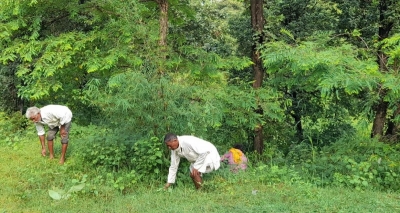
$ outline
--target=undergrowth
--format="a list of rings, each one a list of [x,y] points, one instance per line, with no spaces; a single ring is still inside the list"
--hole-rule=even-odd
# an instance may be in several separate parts
[[[178,172],[177,183],[168,190],[162,189],[167,177],[169,161],[169,153],[157,137],[122,143],[92,139],[107,138],[107,132],[96,126],[82,126],[74,125],[71,129],[71,139],[65,165],[61,166],[45,157],[41,157],[39,142],[33,125],[17,132],[18,140],[11,141],[5,138],[0,139],[1,169],[2,179],[0,197],[1,212],[121,212],[195,212],[199,211],[218,212],[240,211],[247,212],[267,211],[272,212],[390,212],[399,211],[399,184],[396,178],[399,173],[399,146],[389,145],[372,140],[343,140],[318,150],[312,149],[311,145],[303,144],[292,148],[292,153],[285,157],[273,147],[267,147],[263,155],[247,153],[250,163],[246,172],[233,173],[224,165],[217,171],[204,175],[204,183],[202,191],[195,191],[189,175],[189,163],[183,159]],[[59,155],[60,147],[59,138],[55,140],[55,155]],[[94,138],[95,133],[100,136]]]

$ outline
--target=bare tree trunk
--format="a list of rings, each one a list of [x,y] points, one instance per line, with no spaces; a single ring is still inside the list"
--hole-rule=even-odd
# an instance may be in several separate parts
[[[158,71],[160,79],[164,75],[165,71],[165,66],[164,66],[166,58],[167,50],[167,46],[168,24],[168,13],[169,5],[168,0],[156,0],[159,6],[160,11],[159,24],[160,25],[159,30],[159,45],[158,66]],[[167,110],[167,103],[165,99],[164,90],[164,84],[163,86],[160,80],[160,91],[159,93],[160,99],[164,100],[163,101],[163,107],[165,113]],[[159,124],[157,123],[154,124],[154,129],[153,131],[155,135],[158,135],[158,132]],[[168,120],[167,119],[166,116],[163,117],[164,121]],[[169,126],[166,126],[166,129],[169,130]],[[166,124],[169,122],[163,122]]]
[[[264,72],[262,62],[260,57],[260,53],[258,50],[259,45],[261,45],[264,41],[263,29],[264,25],[263,4],[263,0],[250,0],[251,18],[251,22],[255,39],[252,49],[253,72],[254,76],[253,88],[256,89],[261,88],[264,76]],[[255,134],[254,141],[254,148],[258,153],[262,154],[264,148],[263,137],[263,127],[260,122],[255,128],[254,133]],[[256,112],[261,114],[264,112],[259,105],[257,99],[257,107]]]
[[[299,143],[304,140],[303,135],[302,118],[301,110],[297,106],[297,104],[291,108],[292,113],[291,114],[295,122],[296,131],[296,135]],[[295,91],[294,90],[291,94],[294,103],[297,103],[299,102],[297,92]]]
[[[385,135],[389,140],[390,141],[398,141],[399,137],[399,133],[398,132],[400,128],[400,124],[394,121],[396,117],[400,115],[400,103],[397,104],[397,108],[395,111],[392,115],[390,120],[388,122],[388,126]]]
[[[168,25],[168,6],[169,8],[168,0],[157,0],[158,5],[159,3],[160,15],[160,20],[159,18],[160,26],[160,36],[159,43],[160,47],[166,47],[167,43]]]
[[[375,118],[374,118],[372,130],[371,137],[379,136],[383,136],[383,133],[386,121],[387,110],[388,106],[388,102],[384,101],[383,100],[384,95],[382,93],[381,98],[379,104],[377,104],[375,111]]]
[[[374,108],[375,112],[375,116],[371,133],[371,137],[379,136],[383,136],[384,128],[387,120],[386,117],[389,103],[384,100],[387,93],[386,89],[384,89],[379,86],[379,101]],[[387,0],[380,0],[379,7],[380,17],[380,25],[378,34],[379,36],[379,40],[381,41],[387,38],[390,32],[393,27],[393,22],[387,21],[387,17],[385,17],[385,14],[388,9],[388,4]],[[381,51],[381,49],[379,46],[378,53],[378,61],[381,72],[388,72],[387,61],[387,55]]]

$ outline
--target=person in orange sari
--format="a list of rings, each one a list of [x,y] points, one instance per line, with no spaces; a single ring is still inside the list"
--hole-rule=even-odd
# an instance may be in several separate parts
[[[238,144],[237,144],[230,148],[228,152],[221,156],[221,162],[224,162],[228,164],[232,172],[238,172],[239,170],[243,170],[243,171],[247,169],[247,165],[248,161],[247,157],[245,155],[242,150],[243,150],[242,145]]]

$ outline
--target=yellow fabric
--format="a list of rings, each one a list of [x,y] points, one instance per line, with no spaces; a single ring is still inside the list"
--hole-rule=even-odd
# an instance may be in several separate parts
[[[232,155],[234,162],[238,164],[240,163],[242,159],[241,158],[243,154],[239,149],[232,148],[229,150],[232,154]]]

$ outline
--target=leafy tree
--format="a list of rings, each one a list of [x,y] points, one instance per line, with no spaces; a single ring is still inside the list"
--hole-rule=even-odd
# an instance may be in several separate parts
[[[5,30],[3,34],[3,48],[1,52],[0,61],[7,66],[16,66],[16,75],[22,83],[18,87],[18,94],[23,98],[34,101],[51,102],[63,102],[69,105],[83,104],[90,105],[89,100],[82,95],[87,83],[94,79],[105,80],[115,73],[121,72],[128,67],[136,67],[141,65],[147,54],[146,48],[150,48],[156,44],[156,37],[148,36],[152,33],[151,23],[145,23],[141,21],[147,10],[144,6],[132,0],[128,5],[124,1],[78,2],[48,1],[34,1],[30,3],[25,1],[6,1],[1,9],[2,19],[2,26]],[[136,45],[144,43],[148,45]]]
[[[374,58],[379,66],[381,71],[386,77],[393,78],[397,78],[395,72],[392,72],[392,67],[388,63],[388,58],[381,46],[383,40],[387,39],[399,31],[399,2],[390,0],[375,0],[373,1],[334,1],[339,3],[339,7],[343,12],[341,15],[337,31],[340,35],[359,47],[361,57]],[[370,117],[373,124],[371,131],[371,136],[386,136],[391,137],[397,135],[393,128],[396,115],[396,107],[398,103],[390,101],[386,94],[391,93],[390,89],[383,86],[386,80],[381,79],[377,81],[375,88],[366,99],[373,99],[373,103],[369,107],[372,115]]]
[[[297,137],[299,141],[306,139],[309,134],[313,138],[318,135],[314,133],[305,134],[304,126],[307,126],[309,130],[318,127],[316,131],[320,133],[319,143],[330,139],[325,137],[322,141],[320,137],[331,131],[331,137],[337,137],[348,131],[348,127],[351,121],[347,116],[357,116],[361,112],[355,109],[357,105],[352,98],[347,94],[354,94],[371,84],[374,79],[368,78],[358,78],[368,70],[373,75],[377,75],[377,67],[370,61],[359,61],[357,58],[357,53],[351,45],[345,44],[338,46],[329,46],[330,38],[323,34],[314,39],[313,41],[301,42],[294,46],[280,42],[272,42],[265,44],[262,50],[262,56],[264,62],[268,68],[267,70],[270,75],[269,84],[283,93],[288,101],[286,106],[287,114],[291,116],[293,122],[296,127]],[[331,125],[335,123],[339,126]]]
[[[253,32],[252,56],[254,80],[253,84],[253,88],[257,89],[261,87],[264,79],[264,69],[259,50],[260,46],[264,43],[265,37],[263,33],[264,25],[265,21],[264,17],[264,13],[263,0],[250,0],[251,19],[251,23]],[[263,135],[263,126],[260,122],[260,124],[256,125],[255,129],[254,148],[258,153],[262,154],[264,148]],[[256,112],[262,115],[264,110],[260,107],[258,102],[256,109],[255,107]]]
[[[399,15],[392,15],[392,13],[399,12],[398,9],[400,5],[398,1],[384,0],[380,0],[378,8],[379,14],[379,19],[378,40],[381,41],[389,37],[394,27],[399,26]],[[387,99],[388,89],[380,86],[378,88],[379,99],[374,107],[375,115],[372,130],[372,136],[382,136],[383,134],[384,127],[386,123],[387,110],[388,110],[390,104],[398,105],[397,99],[395,103],[390,103]],[[378,61],[380,68],[381,72],[387,73],[391,69],[387,60],[388,56],[383,50],[382,52],[382,47],[378,45],[377,48],[377,53]],[[395,129],[389,124],[390,129],[386,133],[396,134]],[[396,116],[395,114],[391,116]]]

